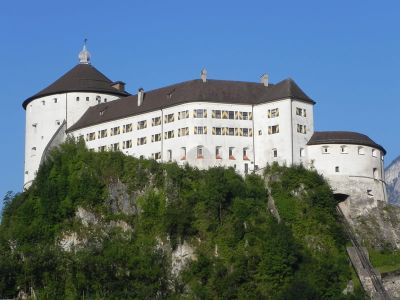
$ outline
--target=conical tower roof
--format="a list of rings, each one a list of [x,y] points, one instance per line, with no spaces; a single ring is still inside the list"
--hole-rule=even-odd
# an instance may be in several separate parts
[[[37,98],[55,94],[74,92],[90,92],[110,94],[123,97],[131,94],[127,92],[119,90],[113,87],[113,81],[112,81],[90,64],[90,55],[86,47],[86,39],[82,50],[79,54],[79,64],[73,68],[47,87],[36,94],[26,99],[23,103],[24,110],[29,102]]]

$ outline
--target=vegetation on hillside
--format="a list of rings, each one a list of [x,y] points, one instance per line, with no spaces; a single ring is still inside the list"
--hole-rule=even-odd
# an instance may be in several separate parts
[[[289,168],[274,166],[266,169],[265,177],[253,175],[241,177],[233,169],[215,168],[203,171],[188,166],[179,167],[175,164],[160,164],[151,160],[136,159],[117,152],[91,152],[86,149],[83,142],[76,143],[69,141],[53,152],[50,158],[42,165],[32,186],[29,190],[5,201],[0,230],[0,298],[15,297],[19,290],[29,291],[32,287],[39,299],[311,299],[351,299],[362,298],[360,294],[344,296],[342,292],[352,275],[345,253],[345,240],[336,218],[335,203],[328,185],[320,176],[301,167]],[[134,202],[136,213],[131,214],[113,209],[110,203],[110,186],[116,182],[124,184]],[[194,257],[176,277],[172,271],[172,252],[185,242],[194,249]],[[71,231],[81,236],[81,245],[68,251],[61,247],[60,240]],[[84,226],[76,216],[77,208],[83,208],[97,216],[98,225]],[[278,222],[267,209],[268,194],[267,183],[283,221]],[[122,230],[115,222],[123,222],[131,230]]]

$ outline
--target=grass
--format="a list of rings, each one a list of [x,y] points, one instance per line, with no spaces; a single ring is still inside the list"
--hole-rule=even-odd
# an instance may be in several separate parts
[[[370,260],[372,264],[379,272],[383,273],[390,272],[398,270],[400,270],[400,251],[389,252],[387,251],[379,251],[371,249],[369,249],[368,253],[369,251]]]

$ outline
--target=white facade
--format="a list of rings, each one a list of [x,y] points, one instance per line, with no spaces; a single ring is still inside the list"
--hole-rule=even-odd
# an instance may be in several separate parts
[[[83,114],[89,107],[97,104],[101,101],[111,101],[117,99],[117,96],[98,93],[77,92],[50,95],[35,99],[28,103],[26,110],[25,148],[25,162],[24,187],[27,187],[35,177],[43,155],[47,146],[60,127],[65,125],[67,128],[74,124]]]
[[[257,93],[247,92],[250,87],[256,89],[260,99],[247,99],[231,101],[223,91],[224,99],[182,100],[170,102],[164,108],[162,103],[150,110],[138,113],[128,113],[108,121],[98,122],[93,120],[82,127],[72,126],[85,117],[89,108],[104,102],[117,101],[122,94],[111,89],[109,94],[101,88],[97,91],[76,91],[55,93],[29,100],[26,107],[25,169],[24,186],[28,187],[34,178],[48,146],[65,140],[66,132],[76,138],[83,137],[89,149],[97,151],[121,151],[125,154],[165,162],[175,161],[180,165],[187,164],[203,169],[215,166],[233,167],[242,174],[261,170],[269,164],[276,162],[282,165],[302,164],[317,171],[329,180],[335,193],[348,195],[363,199],[372,206],[376,205],[376,201],[386,201],[383,161],[384,149],[365,136],[352,132],[347,137],[351,142],[342,144],[328,139],[317,144],[310,142],[314,135],[313,101],[306,96],[297,86],[287,85],[278,94],[276,89],[264,90],[269,88],[265,78],[261,84],[229,82],[225,87],[244,88],[249,96]],[[139,101],[132,101],[132,105],[141,106],[147,102],[143,89],[139,93]],[[80,56],[80,63],[88,64],[90,57],[85,47]],[[208,88],[205,69],[201,77],[201,91]],[[94,117],[100,119],[106,109],[103,103]],[[287,96],[279,96],[293,89],[297,91]],[[267,91],[271,91],[269,100],[263,100]],[[167,95],[169,100],[175,91],[174,87]],[[187,87],[194,83],[190,82],[182,84]],[[94,73],[94,76],[105,76],[100,73]],[[81,69],[84,74],[87,70]]]

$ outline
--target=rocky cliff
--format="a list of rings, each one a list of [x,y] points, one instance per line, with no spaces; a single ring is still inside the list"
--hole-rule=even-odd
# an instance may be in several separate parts
[[[387,190],[388,194],[389,202],[398,205],[400,205],[400,157],[399,155],[385,170],[385,177],[387,185]]]

